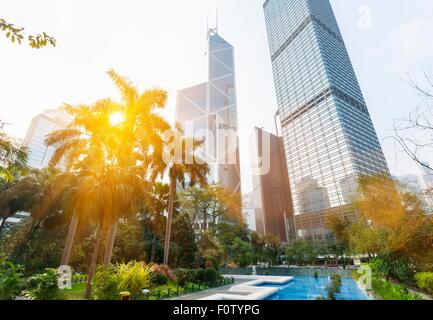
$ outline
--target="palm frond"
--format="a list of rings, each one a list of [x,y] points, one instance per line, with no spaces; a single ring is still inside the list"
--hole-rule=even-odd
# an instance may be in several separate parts
[[[138,94],[137,95],[137,90],[132,84],[130,80],[126,77],[121,76],[112,69],[111,68],[108,72],[109,77],[111,78],[114,83],[121,94],[123,100],[127,103],[131,102]]]

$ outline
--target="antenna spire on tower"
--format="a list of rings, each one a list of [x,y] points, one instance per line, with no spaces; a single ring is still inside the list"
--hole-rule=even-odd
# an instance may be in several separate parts
[[[218,8],[216,8],[216,24],[215,31],[218,35]]]

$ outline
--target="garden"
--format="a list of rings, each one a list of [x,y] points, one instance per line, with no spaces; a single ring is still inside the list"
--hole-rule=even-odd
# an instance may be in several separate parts
[[[147,265],[142,262],[132,261],[126,264],[109,265],[98,268],[92,283],[93,290],[90,300],[157,300],[176,297],[186,294],[198,292],[211,288],[219,287],[234,283],[233,279],[224,277],[212,267],[204,269],[178,269],[173,271],[169,267],[160,265]],[[87,286],[87,275],[74,274],[71,279],[64,282],[64,286],[59,286],[65,278],[56,269],[48,269],[43,273],[25,277],[23,267],[3,260],[0,267],[0,300],[26,299],[31,300],[80,300],[84,299]]]

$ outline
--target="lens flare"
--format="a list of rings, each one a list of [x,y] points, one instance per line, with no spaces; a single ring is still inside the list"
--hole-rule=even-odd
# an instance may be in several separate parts
[[[109,121],[112,126],[116,126],[124,122],[125,118],[123,113],[112,113],[114,114],[110,115]]]

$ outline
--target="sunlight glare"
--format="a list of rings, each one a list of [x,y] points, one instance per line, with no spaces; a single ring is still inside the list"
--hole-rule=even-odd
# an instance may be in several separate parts
[[[112,126],[116,126],[124,122],[125,118],[123,113],[118,112],[110,115],[110,120],[109,118],[110,123]]]

